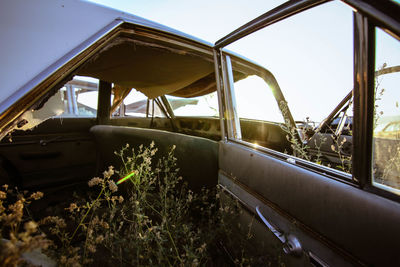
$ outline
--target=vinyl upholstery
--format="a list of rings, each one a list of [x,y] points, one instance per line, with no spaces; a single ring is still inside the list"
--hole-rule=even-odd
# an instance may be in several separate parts
[[[96,145],[97,145],[100,171],[105,170],[107,166],[112,165],[119,169],[121,162],[113,151],[118,151],[128,143],[136,149],[142,144],[147,147],[153,140],[158,150],[155,157],[164,156],[172,145],[176,145],[175,157],[177,158],[178,168],[180,168],[180,173],[192,189],[197,190],[204,186],[211,187],[217,185],[218,169],[218,142],[203,138],[164,131],[160,130],[139,128],[120,126],[98,125],[92,127],[90,131],[94,134]]]

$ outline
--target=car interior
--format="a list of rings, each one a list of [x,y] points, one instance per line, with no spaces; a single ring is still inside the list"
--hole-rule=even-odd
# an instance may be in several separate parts
[[[163,152],[173,145],[177,145],[176,154],[183,175],[194,189],[204,186],[213,186],[217,185],[218,169],[218,142],[221,138],[220,123],[218,116],[175,116],[172,109],[173,104],[211,93],[216,91],[215,75],[210,49],[201,49],[184,48],[144,37],[134,38],[124,35],[111,41],[55,87],[47,89],[46,95],[36,103],[35,111],[27,111],[13,132],[3,139],[0,146],[2,179],[1,183],[7,183],[25,189],[56,190],[81,184],[105,170],[110,165],[118,167],[119,163],[114,153],[127,143],[133,146],[144,145],[154,141],[157,147]],[[279,125],[261,121],[243,120],[243,130],[251,140],[258,140],[258,143],[282,151],[289,148],[285,135]],[[138,99],[132,104],[142,102],[142,114],[129,115],[129,107],[122,102],[132,89],[142,94],[147,100]],[[239,80],[255,72],[249,67],[245,67],[242,62],[241,71],[235,72],[235,79]],[[94,103],[83,105],[85,94],[91,94]],[[177,97],[175,102],[166,100],[165,95]],[[121,106],[124,110],[124,114],[120,113]]]
[[[375,131],[374,123],[384,116],[376,111],[375,56],[380,28],[399,47],[400,25],[390,11],[391,2],[377,11],[372,5],[363,5],[356,1],[345,1],[350,20],[351,27],[350,65],[352,90],[344,86],[347,96],[322,120],[312,124],[294,119],[276,74],[261,66],[229,51],[229,45],[261,29],[315,9],[326,6],[336,8],[337,2],[289,1],[252,21],[218,41],[214,47],[185,37],[126,21],[120,21],[89,46],[64,60],[62,64],[10,107],[0,118],[0,183],[26,190],[41,190],[46,195],[37,209],[59,204],[72,190],[85,187],[89,179],[98,176],[111,165],[118,170],[121,163],[114,153],[128,144],[132,147],[146,146],[154,142],[161,155],[176,145],[175,155],[181,174],[192,190],[197,191],[204,187],[212,188],[218,185],[224,190],[225,196],[240,203],[240,224],[253,224],[254,248],[276,252],[290,266],[387,266],[394,262],[399,263],[398,246],[400,215],[399,194],[399,170],[400,144],[394,136]],[[262,103],[268,110],[277,105],[278,122],[260,117],[240,116],[235,84],[255,76],[268,85],[273,101]],[[398,120],[397,114],[381,120],[383,127]],[[317,80],[314,70],[308,78],[312,81]],[[245,103],[250,106],[260,102],[252,99]],[[330,98],[330,92],[322,92],[324,99]],[[391,101],[391,107],[397,111],[398,104]],[[253,96],[250,89],[240,94]],[[289,79],[295,86],[301,80]],[[284,50],[283,59],[291,59]],[[329,87],[325,79],[320,87]],[[384,169],[387,162],[395,166]],[[328,74],[333,82],[337,76]],[[332,67],[327,64],[318,69]]]

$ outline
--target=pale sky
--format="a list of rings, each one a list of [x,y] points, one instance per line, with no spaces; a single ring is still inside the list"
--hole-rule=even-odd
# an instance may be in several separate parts
[[[207,41],[213,43],[250,20],[262,14],[268,10],[279,5],[286,1],[280,0],[252,0],[251,5],[246,1],[224,0],[204,0],[200,1],[186,0],[93,0],[90,1],[127,12],[157,22]]]

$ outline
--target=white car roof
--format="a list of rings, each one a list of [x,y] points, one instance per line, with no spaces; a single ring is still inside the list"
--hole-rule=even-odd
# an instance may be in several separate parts
[[[46,70],[71,51],[75,49],[104,28],[113,24],[117,25],[123,21],[127,21],[144,26],[185,37],[192,40],[211,46],[211,44],[170,28],[143,18],[92,3],[75,0],[64,1],[60,0],[36,0],[32,1],[20,0],[5,0],[0,2],[0,34],[1,38],[0,59],[2,66],[0,73],[1,88],[0,101],[0,113],[4,112],[8,107],[25,94],[27,90],[32,88],[46,78]]]

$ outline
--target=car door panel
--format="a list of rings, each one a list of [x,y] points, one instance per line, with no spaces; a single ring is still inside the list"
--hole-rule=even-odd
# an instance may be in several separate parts
[[[266,154],[233,142],[220,142],[220,162],[219,183],[239,199],[257,216],[256,205],[260,206],[262,211],[268,214],[272,214],[271,209],[279,212],[285,220],[277,226],[286,233],[293,234],[298,237],[305,252],[314,254],[330,265],[334,266],[343,261],[358,265],[369,264],[380,265],[385,264],[400,263],[400,256],[397,252],[396,240],[400,237],[398,226],[400,222],[400,215],[396,212],[400,207],[398,203],[361,190],[354,186],[343,183]],[[274,222],[274,215],[269,215]],[[294,226],[296,230],[289,229]]]
[[[9,169],[14,170],[18,167],[18,173],[10,173],[10,171],[6,171],[11,178],[4,178],[10,180],[4,182],[13,184],[25,189],[34,188],[42,188],[82,182],[94,175],[96,171],[96,149],[93,137],[88,130],[95,123],[95,119],[83,118],[58,118],[56,119],[51,119],[41,124],[32,131],[24,132],[20,132],[14,135],[12,140],[3,140],[0,144],[0,155],[4,160],[3,169]]]

